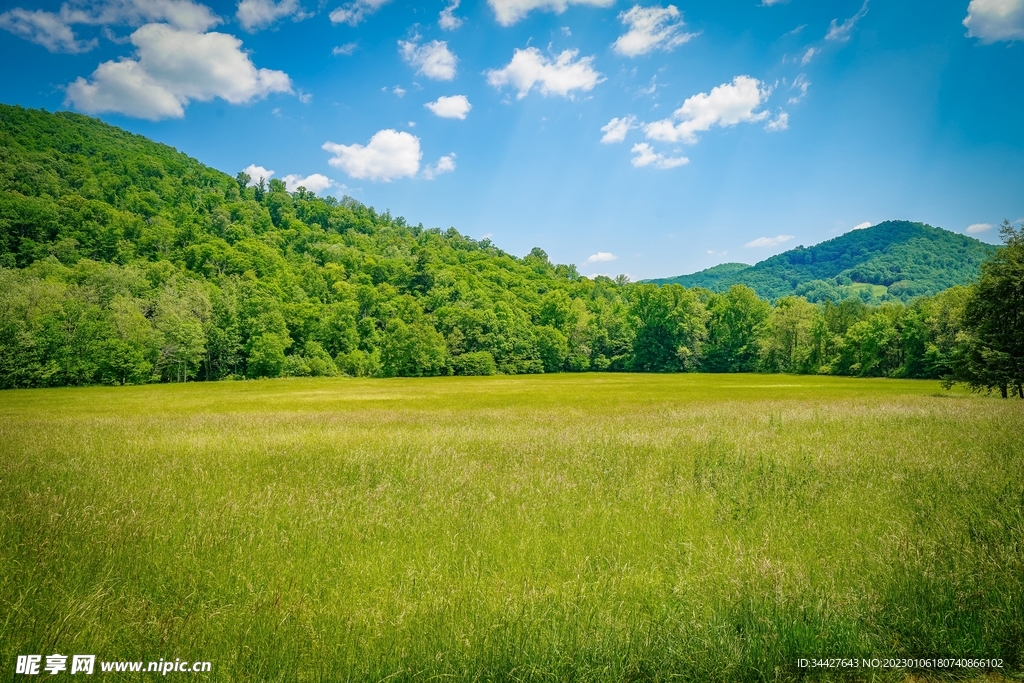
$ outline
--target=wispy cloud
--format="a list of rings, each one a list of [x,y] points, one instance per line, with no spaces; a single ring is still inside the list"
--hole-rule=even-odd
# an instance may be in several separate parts
[[[768,248],[777,246],[795,238],[793,235],[779,235],[775,237],[760,237],[744,244],[744,247],[749,248]]]
[[[825,36],[825,40],[845,42],[850,39],[852,32],[856,25],[866,14],[868,10],[868,0],[864,0],[862,7],[856,14],[839,24],[837,19],[832,20],[828,31]]]

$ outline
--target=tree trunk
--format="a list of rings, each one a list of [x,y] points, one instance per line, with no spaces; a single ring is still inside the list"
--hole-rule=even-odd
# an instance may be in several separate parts
[[[1008,389],[1006,384],[1002,384],[1000,388],[1001,392],[1001,396],[1004,400],[1008,398]]]

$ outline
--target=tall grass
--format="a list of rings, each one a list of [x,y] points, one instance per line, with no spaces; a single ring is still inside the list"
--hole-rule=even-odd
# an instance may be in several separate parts
[[[799,657],[996,657],[1015,675],[1024,665],[1024,403],[940,392],[937,383],[780,376],[561,375],[557,376],[372,380],[304,380],[0,392],[0,660],[6,677],[18,653],[95,653],[99,659],[213,660],[213,680],[567,680],[789,680],[811,675],[795,666]],[[898,680],[904,672],[874,670],[831,677]]]

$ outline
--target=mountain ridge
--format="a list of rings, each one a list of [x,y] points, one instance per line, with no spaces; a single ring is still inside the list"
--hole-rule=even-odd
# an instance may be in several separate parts
[[[680,284],[686,287],[703,287],[720,293],[735,284],[746,284],[763,297],[774,300],[786,295],[801,295],[814,302],[857,296],[866,301],[899,299],[903,302],[920,295],[932,295],[956,285],[965,285],[977,278],[981,262],[998,248],[976,239],[919,222],[891,220],[845,234],[808,247],[802,245],[749,266],[736,263],[723,264],[688,275],[646,280],[655,284]]]

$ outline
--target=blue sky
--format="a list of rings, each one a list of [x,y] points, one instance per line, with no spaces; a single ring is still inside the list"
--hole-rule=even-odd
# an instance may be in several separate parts
[[[261,168],[288,182],[355,199],[429,227],[452,227],[521,256],[539,245],[556,261],[577,264],[583,274],[628,274],[634,279],[687,273],[726,261],[755,262],[799,244],[811,245],[857,227],[889,219],[918,220],[994,242],[1000,220],[1024,221],[1024,0],[934,2],[770,0],[656,3],[603,0],[471,0],[417,3],[400,0],[251,0],[200,3],[193,0],[7,0],[0,5],[0,57],[7,64],[0,99],[8,104],[80,111],[170,145],[228,173]]]

